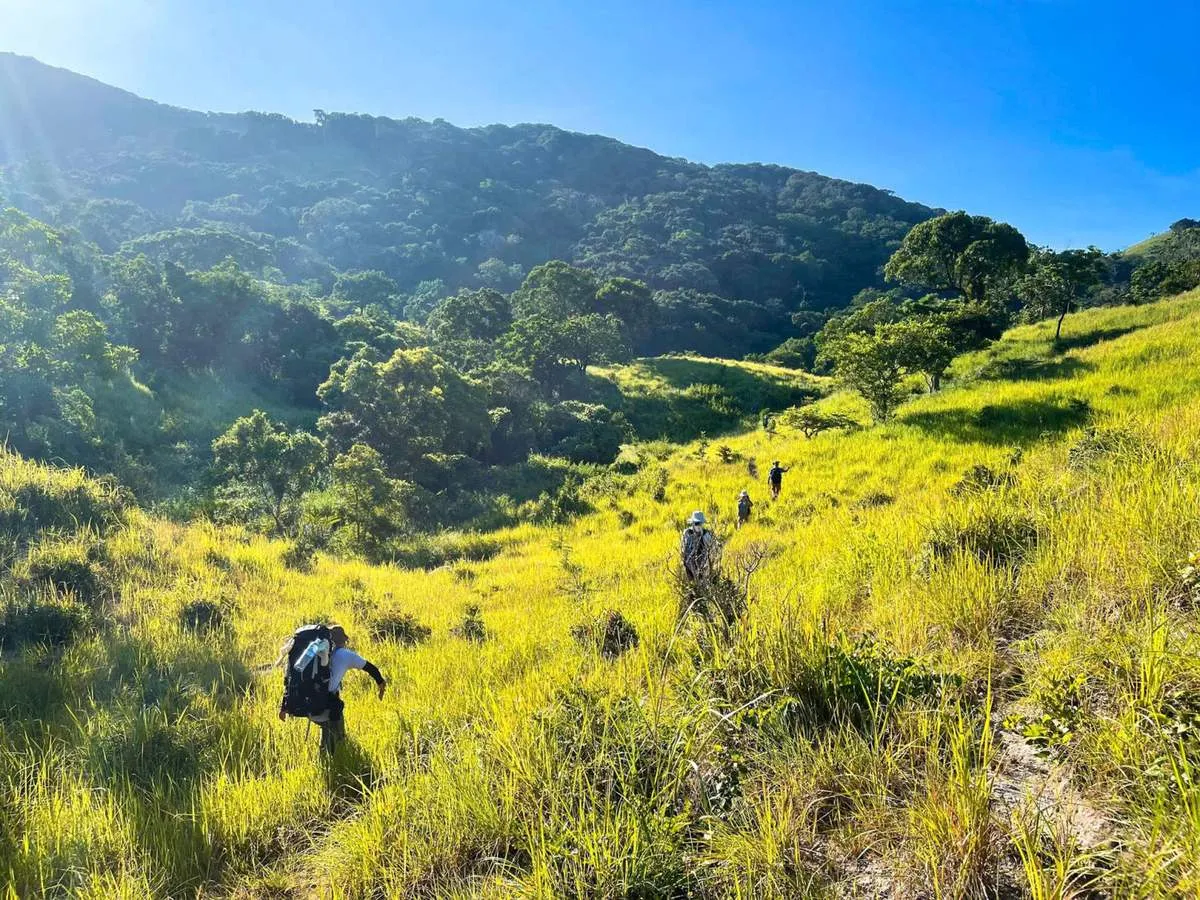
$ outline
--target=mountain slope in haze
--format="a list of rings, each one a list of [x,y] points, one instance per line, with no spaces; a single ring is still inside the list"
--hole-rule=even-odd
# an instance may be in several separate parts
[[[880,283],[879,269],[910,227],[936,211],[875,188],[772,165],[699,165],[599,137],[537,124],[460,129],[442,121],[401,120],[317,111],[314,124],[263,113],[207,114],[165,106],[27,58],[0,54],[0,198],[61,227],[74,227],[108,253],[120,249],[198,269],[232,256],[248,271],[331,285],[339,273],[379,269],[395,282],[389,302],[395,312],[421,319],[437,299],[463,286],[512,289],[535,264],[558,257],[612,276],[640,278],[706,327],[687,330],[687,346],[678,346],[680,331],[664,331],[666,345],[640,347],[645,353],[687,348],[725,357],[768,349],[790,333],[789,314],[803,304],[816,308],[844,305],[859,289]]]

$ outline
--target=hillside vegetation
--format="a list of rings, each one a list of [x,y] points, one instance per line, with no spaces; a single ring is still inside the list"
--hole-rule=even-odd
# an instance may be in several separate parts
[[[903,404],[891,424],[868,426],[861,402],[836,394],[818,405],[854,414],[864,425],[805,438],[785,427],[726,438],[728,463],[698,443],[659,459],[649,453],[585,486],[596,510],[550,528],[527,524],[481,536],[443,536],[450,562],[432,572],[314,556],[242,531],[151,520],[77,473],[0,458],[0,519],[15,562],[4,582],[5,653],[0,659],[0,872],[13,896],[459,897],[1188,896],[1200,890],[1200,793],[1195,782],[1200,690],[1196,550],[1200,545],[1200,294],[1144,306],[1089,310],[1075,316],[1068,343],[1053,343],[1054,321],[1015,328],[990,348],[955,360],[953,387]],[[278,722],[279,672],[268,667],[293,626],[337,619],[392,683],[380,702],[361,679],[346,682],[351,742],[325,761],[301,724]],[[725,545],[719,595],[687,596],[673,577],[679,527],[692,508],[708,510]],[[776,457],[792,467],[776,504],[747,473]],[[750,525],[731,530],[733,499],[746,486],[758,503]],[[669,380],[672,362],[616,377]]]
[[[673,314],[639,351],[691,350],[728,356],[769,349],[788,335],[791,313],[803,303],[818,309],[843,306],[862,288],[881,284],[879,269],[911,226],[936,212],[873,187],[768,164],[702,166],[597,136],[572,133],[544,124],[461,129],[447,123],[316,110],[313,123],[264,112],[209,114],[168,107],[28,58],[0,56],[0,199],[60,228],[70,228],[105,253],[206,270],[232,257],[244,271],[278,281],[315,283],[327,292],[343,275],[376,274],[374,295],[395,315],[422,322],[438,300],[463,288],[514,289],[532,268],[554,258],[593,270],[599,278],[626,277],[644,281]]]

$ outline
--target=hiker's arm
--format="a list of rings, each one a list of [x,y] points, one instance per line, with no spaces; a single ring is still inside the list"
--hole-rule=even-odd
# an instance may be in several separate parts
[[[378,668],[372,662],[365,662],[362,668],[375,682],[378,688],[379,697],[382,698],[386,684],[386,682]]]

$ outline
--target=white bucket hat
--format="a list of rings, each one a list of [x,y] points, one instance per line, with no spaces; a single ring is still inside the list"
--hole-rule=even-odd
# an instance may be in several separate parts
[[[702,511],[698,510],[692,513],[688,521],[688,524],[706,524],[706,519],[705,515]]]

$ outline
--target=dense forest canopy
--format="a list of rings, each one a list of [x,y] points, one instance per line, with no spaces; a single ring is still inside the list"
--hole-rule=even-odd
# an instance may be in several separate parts
[[[311,124],[265,113],[206,114],[165,106],[29,59],[0,54],[0,197],[59,228],[71,228],[104,251],[206,269],[232,258],[247,272],[293,283],[313,281],[326,290],[348,274],[377,271],[388,279],[381,299],[397,315],[421,321],[438,300],[462,288],[514,289],[534,266],[560,258],[607,278],[621,276],[645,282],[667,314],[646,352],[688,349],[728,356],[769,349],[790,335],[789,314],[800,308],[843,307],[859,289],[881,283],[880,268],[911,226],[936,212],[872,187],[772,165],[699,165],[607,139],[535,124],[461,129],[442,121],[398,120],[317,110]]]

